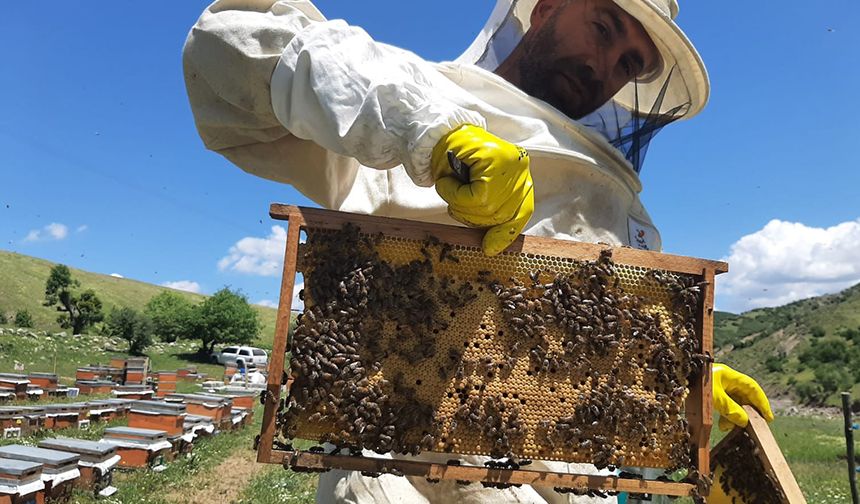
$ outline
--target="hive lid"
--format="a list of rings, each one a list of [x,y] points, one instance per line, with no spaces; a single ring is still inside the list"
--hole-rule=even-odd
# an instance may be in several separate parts
[[[228,398],[223,396],[203,394],[169,394],[166,398],[166,400],[175,402],[180,401],[193,404],[216,403],[220,406],[229,405],[232,401]]]
[[[131,411],[147,411],[164,413],[180,414],[186,412],[186,405],[182,403],[159,401],[139,400],[134,402],[131,406]]]
[[[118,385],[116,388],[117,391],[129,392],[140,391],[152,391],[152,389],[145,385]]]
[[[206,416],[187,414],[183,423],[186,425],[209,424],[213,423],[212,422],[212,417]]]
[[[29,383],[29,379],[22,375],[18,375],[12,376],[6,375],[8,376],[0,376],[0,382],[10,384],[19,385]]]
[[[0,380],[4,380],[8,379],[15,380],[27,380],[27,376],[23,374],[11,373],[0,373]]]
[[[19,476],[24,476],[41,470],[42,464],[25,460],[6,458],[0,457],[0,473],[9,474]]]
[[[114,382],[107,380],[76,380],[76,384],[80,384],[92,386],[113,386]]]
[[[119,408],[130,408],[134,401],[129,399],[110,398],[100,401],[102,403],[112,405]]]
[[[166,439],[167,431],[150,429],[127,427],[114,427],[105,429],[105,437],[126,439],[129,437],[142,438],[150,440]]]
[[[110,444],[94,441],[70,438],[58,437],[60,438],[51,438],[45,439],[39,442],[39,447],[54,450],[58,450],[76,453],[82,455],[105,456],[113,454],[116,450],[115,446]]]
[[[21,408],[24,415],[44,415],[46,411],[44,407],[27,406]]]
[[[89,406],[85,403],[78,402],[74,403],[66,403],[48,404],[43,407],[47,412],[51,413],[59,411],[79,411],[87,408]]]
[[[54,373],[40,372],[31,372],[27,375],[30,377],[49,378],[54,380],[58,379],[58,375]]]
[[[219,394],[231,395],[242,396],[258,396],[260,392],[259,390],[255,390],[249,389],[242,387],[232,387],[228,386],[218,391]]]
[[[8,418],[16,416],[20,416],[28,413],[28,408],[21,406],[0,406],[0,418]]]
[[[77,454],[61,451],[34,447],[33,446],[17,445],[9,445],[0,447],[0,457],[17,459],[40,463],[47,468],[55,468],[78,462],[80,456]]]

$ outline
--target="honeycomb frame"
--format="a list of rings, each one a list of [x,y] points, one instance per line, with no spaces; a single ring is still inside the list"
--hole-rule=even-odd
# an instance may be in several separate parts
[[[288,349],[286,338],[295,273],[305,268],[299,237],[301,231],[339,230],[347,223],[355,223],[366,236],[380,233],[380,256],[395,262],[397,257],[415,258],[429,237],[437,237],[456,261],[433,254],[434,273],[467,283],[487,272],[482,269],[488,260],[480,254],[481,231],[456,227],[274,204],[269,212],[273,218],[289,221],[279,312],[268,392],[264,397],[266,408],[258,455],[259,461],[296,465],[301,458],[306,468],[342,467],[377,472],[373,468],[388,467],[393,461],[382,462],[372,457],[345,457],[292,450],[276,432],[276,420],[283,415],[282,386],[291,378],[285,373],[284,352]],[[532,268],[558,274],[576,269],[585,261],[594,261],[608,250],[619,270],[631,277],[655,270],[698,279],[703,288],[696,329],[702,354],[709,356],[711,352],[713,276],[728,270],[725,263],[636,250],[532,237],[520,237],[503,255],[493,259],[495,278],[523,278]],[[417,372],[433,381],[435,366],[439,367],[439,384],[413,389],[423,400],[432,403],[448,422],[454,417],[454,408],[470,397],[503,397],[508,407],[517,400],[559,410],[555,417],[570,413],[571,409],[558,408],[566,400],[548,399],[525,393],[525,397],[511,397],[510,390],[494,390],[492,382],[475,387],[475,391],[450,387],[450,377],[444,377],[439,362],[445,358],[437,356]],[[701,372],[690,383],[684,406],[689,432],[693,468],[707,467],[711,411],[710,406],[709,364],[705,362]],[[464,347],[459,354],[463,360],[478,363],[491,349],[496,352],[492,364],[500,368],[507,344],[496,329],[511,321],[501,319],[501,314],[478,310],[467,325],[473,328],[488,326],[489,330],[467,336],[468,331],[442,331],[462,336]],[[610,490],[624,487],[627,483],[622,478],[602,477],[577,480],[575,475],[534,478],[534,473],[543,474],[547,472],[513,469],[477,468],[471,473],[464,467],[453,471],[461,481],[493,481],[492,471],[502,471],[506,482],[515,476],[530,484],[551,484],[565,488],[580,486]],[[561,450],[541,451],[541,441],[534,439],[525,439],[514,451],[519,457],[589,463],[594,454],[586,450],[580,457]],[[437,442],[429,451],[490,455],[489,449],[473,442],[475,436],[466,435],[462,438]],[[624,464],[667,468],[666,457],[652,446],[644,447]],[[650,482],[649,491],[671,495],[688,495],[696,491],[694,484]],[[413,474],[452,473],[452,469],[441,470],[437,464],[401,461],[400,467],[409,466]],[[299,437],[321,439],[327,429],[324,423],[310,422],[306,418]],[[552,382],[553,393],[575,397],[577,386],[571,378],[567,383]],[[480,289],[478,306],[492,305],[494,295],[478,282],[470,287]],[[507,372],[508,377],[524,377],[530,359],[522,359]],[[600,370],[598,376],[607,376],[621,363],[617,361]],[[516,390],[530,390],[529,383],[516,383]],[[636,279],[626,278],[626,288],[635,287]],[[578,385],[592,389],[589,376]],[[649,482],[638,481],[635,486],[640,492]],[[445,389],[441,400],[436,400],[440,386]],[[398,367],[408,370],[409,363],[400,362]],[[462,317],[452,314],[451,323]],[[395,460],[393,470],[401,473]],[[456,380],[463,381],[461,369]],[[668,301],[662,307],[671,311]]]

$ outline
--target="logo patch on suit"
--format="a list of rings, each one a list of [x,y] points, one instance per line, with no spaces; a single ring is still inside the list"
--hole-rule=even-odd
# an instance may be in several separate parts
[[[656,229],[652,226],[629,215],[628,218],[629,245],[634,248],[645,250],[659,250],[659,235]]]

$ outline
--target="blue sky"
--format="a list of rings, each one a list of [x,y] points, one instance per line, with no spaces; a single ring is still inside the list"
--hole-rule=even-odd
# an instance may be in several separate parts
[[[309,203],[292,188],[252,177],[203,147],[194,128],[181,74],[181,50],[186,35],[207,1],[96,2],[71,0],[62,2],[15,2],[5,6],[0,22],[0,95],[4,97],[0,130],[0,247],[96,272],[113,273],[152,283],[185,282],[184,286],[210,294],[225,284],[243,290],[253,302],[276,300],[278,287],[272,252],[279,236],[267,214],[269,202]],[[860,4],[854,0],[831,0],[825,3],[789,2],[729,3],[682,0],[679,23],[693,40],[709,67],[713,90],[709,108],[691,121],[670,125],[653,142],[643,170],[643,200],[661,231],[666,252],[729,260],[733,271],[718,283],[717,307],[737,311],[836,290],[860,281],[860,176],[856,160],[860,45]],[[486,0],[418,2],[340,2],[320,0],[315,3],[325,15],[362,26],[375,38],[410,49],[431,60],[454,59],[482,26],[494,3]]]

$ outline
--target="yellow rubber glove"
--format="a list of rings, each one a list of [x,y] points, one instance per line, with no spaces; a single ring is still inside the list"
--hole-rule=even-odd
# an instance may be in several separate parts
[[[491,134],[482,128],[471,125],[463,125],[444,136],[434,148],[431,159],[431,167],[438,193],[449,205],[448,212],[456,220],[472,227],[489,228],[481,242],[485,255],[492,256],[499,254],[517,238],[528,222],[534,211],[534,189],[529,167],[529,156],[526,150]],[[465,183],[459,179],[449,164],[448,151],[468,167],[469,182]]]
[[[712,371],[712,384],[714,407],[720,414],[719,425],[720,430],[725,431],[731,430],[735,426],[745,428],[749,421],[748,415],[740,404],[750,404],[757,409],[766,421],[771,422],[774,418],[769,402],[764,392],[755,380],[748,376],[732,369],[724,364],[714,364]]]

